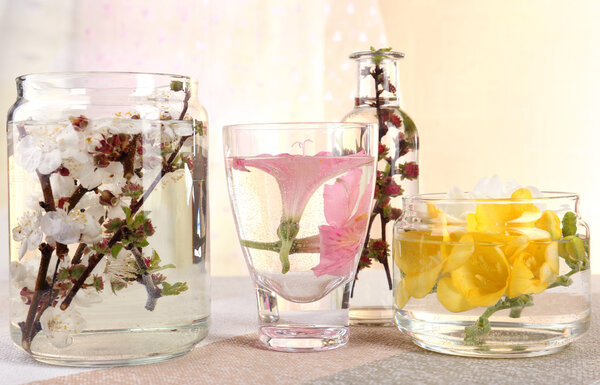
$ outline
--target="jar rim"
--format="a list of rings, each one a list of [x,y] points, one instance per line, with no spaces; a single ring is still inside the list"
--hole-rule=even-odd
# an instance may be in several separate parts
[[[223,126],[223,131],[250,130],[269,130],[278,129],[307,130],[322,129],[324,130],[333,128],[340,129],[349,129],[376,125],[372,123],[354,122],[271,122],[269,123],[250,123],[227,125]]]
[[[33,82],[44,81],[54,81],[62,79],[69,79],[74,80],[86,78],[91,79],[105,77],[111,77],[120,78],[124,80],[134,78],[140,76],[145,76],[172,81],[195,82],[195,78],[179,74],[143,72],[125,71],[66,71],[60,72],[46,72],[25,74],[17,76],[14,80],[18,83],[29,81]],[[115,88],[114,82],[107,82],[105,86],[96,86],[91,87],[87,86],[83,88],[96,89],[104,89]]]
[[[448,198],[446,193],[429,193],[417,194],[403,197],[404,202],[418,202],[431,204],[436,203],[450,204],[453,203],[505,203],[513,203],[517,202],[522,203],[536,203],[545,202],[563,199],[579,199],[579,194],[571,192],[547,191],[540,191],[543,195],[540,197],[525,198],[521,199],[501,198]]]
[[[373,56],[376,52],[377,51],[359,51],[351,54],[349,56],[350,59],[360,59]],[[381,54],[385,57],[390,57],[394,59],[400,59],[405,57],[405,54],[401,52],[395,51],[388,51]]]

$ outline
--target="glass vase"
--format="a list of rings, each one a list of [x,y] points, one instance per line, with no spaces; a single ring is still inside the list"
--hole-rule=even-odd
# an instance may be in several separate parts
[[[380,50],[354,53],[349,57],[357,62],[357,92],[354,109],[342,119],[346,122],[364,122],[376,124],[379,144],[374,207],[370,219],[367,238],[351,290],[350,307],[350,324],[362,325],[385,326],[393,325],[392,298],[391,247],[393,235],[393,222],[401,213],[401,196],[418,193],[418,179],[419,175],[418,158],[419,138],[414,122],[399,106],[397,61],[405,56],[401,52]]]
[[[27,75],[17,78],[18,98],[10,110],[7,123],[10,215],[10,328],[13,342],[36,359],[47,363],[78,366],[126,365],[154,362],[189,352],[208,332],[210,304],[209,289],[207,207],[207,115],[196,99],[197,82],[183,76],[136,73],[57,73]]]
[[[528,189],[520,188],[507,199],[448,199],[445,194],[426,194],[404,198],[404,214],[395,226],[394,254],[395,318],[399,328],[418,345],[430,350],[457,355],[483,357],[518,357],[544,355],[561,350],[584,334],[590,326],[590,277],[589,230],[578,213],[579,198],[576,194],[545,192],[534,198]]]
[[[225,157],[230,196],[241,246],[256,289],[259,319],[259,341],[269,349],[292,352],[326,350],[343,346],[349,338],[348,317],[348,295],[365,237],[373,191],[375,164],[376,142],[372,125],[352,123],[284,123],[228,126],[224,128]]]

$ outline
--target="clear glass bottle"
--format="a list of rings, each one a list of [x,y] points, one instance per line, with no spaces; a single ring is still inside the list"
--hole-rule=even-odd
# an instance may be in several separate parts
[[[590,230],[578,212],[579,196],[571,193],[542,192],[535,197],[528,188],[519,188],[509,198],[495,199],[448,198],[446,194],[421,194],[404,198],[404,214],[395,224],[394,247],[394,314],[399,329],[421,347],[443,353],[467,356],[503,358],[538,356],[559,351],[580,337],[589,329],[591,316],[590,281]]]
[[[13,342],[41,362],[78,366],[125,365],[154,362],[186,353],[207,335],[210,309],[208,255],[207,200],[207,114],[196,98],[197,83],[190,78],[176,75],[134,73],[57,73],[27,75],[17,78],[18,97],[8,114],[7,128],[10,219],[10,326]]]
[[[398,94],[398,74],[397,61],[405,55],[388,49],[353,53],[350,58],[357,61],[357,92],[354,109],[342,119],[346,122],[357,122],[376,123],[379,129],[379,151],[377,181],[375,192],[375,201],[367,237],[351,293],[350,306],[350,323],[357,325],[393,325],[392,300],[392,279],[391,275],[392,253],[393,223],[401,214],[401,195],[418,194],[418,149],[419,143],[417,130],[411,118],[400,108]]]

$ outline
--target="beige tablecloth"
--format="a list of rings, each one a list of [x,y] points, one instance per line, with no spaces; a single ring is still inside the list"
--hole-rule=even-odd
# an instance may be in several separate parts
[[[502,384],[585,384],[600,383],[600,336],[598,317],[600,310],[600,295],[593,296],[593,314],[591,331],[563,351],[550,356],[518,359],[478,359],[449,356],[426,351],[414,345],[395,328],[375,328],[353,327],[349,344],[341,349],[320,353],[295,354],[266,351],[259,346],[254,331],[256,327],[256,313],[250,279],[245,278],[215,278],[213,282],[213,324],[210,335],[189,355],[153,365],[92,370],[53,367],[37,363],[8,344],[7,338],[0,338],[0,373],[5,373],[3,384],[24,383],[35,379],[34,384],[128,384],[360,384]],[[600,292],[600,276],[594,276],[592,292]],[[22,375],[15,379],[13,367]]]

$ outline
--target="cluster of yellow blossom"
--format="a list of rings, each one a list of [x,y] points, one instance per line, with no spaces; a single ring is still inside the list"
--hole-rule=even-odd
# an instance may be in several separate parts
[[[432,292],[436,284],[437,297],[445,308],[453,312],[465,311],[476,307],[493,305],[504,295],[510,297],[541,292],[557,279],[559,268],[559,254],[558,241],[562,236],[560,218],[551,210],[542,211],[536,205],[526,202],[533,197],[529,189],[521,188],[512,193],[511,198],[479,203],[474,212],[466,215],[466,220],[456,224],[456,219],[447,216],[443,211],[432,205],[428,205],[428,213],[433,223],[431,231],[409,231],[402,233],[396,241],[394,253],[395,262],[404,275],[395,292],[395,304],[401,309],[411,297],[421,298]]]

